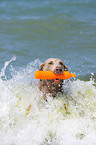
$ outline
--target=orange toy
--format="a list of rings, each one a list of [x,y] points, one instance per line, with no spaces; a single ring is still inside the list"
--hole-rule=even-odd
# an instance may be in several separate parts
[[[54,79],[69,79],[71,77],[75,77],[77,76],[73,73],[68,72],[70,71],[65,71],[61,74],[56,74],[51,71],[36,71],[34,75],[36,79],[49,79],[47,80]]]

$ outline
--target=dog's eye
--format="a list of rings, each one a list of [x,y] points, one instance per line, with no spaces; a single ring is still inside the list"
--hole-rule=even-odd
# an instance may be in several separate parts
[[[59,62],[60,65],[63,65],[63,62]]]
[[[47,64],[51,65],[53,64],[53,61],[52,61]]]

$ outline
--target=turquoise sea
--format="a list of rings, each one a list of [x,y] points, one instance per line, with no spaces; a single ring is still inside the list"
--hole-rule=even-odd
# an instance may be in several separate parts
[[[96,0],[26,0],[0,0],[0,145],[96,145]],[[54,99],[48,95],[48,102],[44,102],[42,99],[42,93],[38,89],[38,81],[34,77],[34,73],[39,67],[41,63],[45,61],[48,57],[61,58],[68,67],[70,72],[76,73],[77,77],[75,80],[66,80],[64,84],[64,95]],[[63,106],[67,105],[67,109]]]

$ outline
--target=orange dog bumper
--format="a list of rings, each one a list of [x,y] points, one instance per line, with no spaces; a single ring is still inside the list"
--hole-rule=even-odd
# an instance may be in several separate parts
[[[34,75],[36,79],[49,79],[47,80],[54,79],[68,79],[72,77],[76,77],[76,74],[72,73],[68,72],[70,71],[65,71],[61,74],[56,74],[51,71],[36,71]]]

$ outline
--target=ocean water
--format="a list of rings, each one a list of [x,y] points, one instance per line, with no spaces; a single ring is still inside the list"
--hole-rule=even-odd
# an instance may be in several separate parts
[[[96,0],[61,0],[57,1],[53,0],[16,0],[1,0],[0,3],[0,145],[96,145]],[[46,103],[42,98],[42,93],[38,89],[38,81],[34,77],[34,72],[39,69],[40,64],[50,57],[57,57],[63,60],[68,67],[70,72],[76,73],[76,79],[65,80],[63,88],[64,88],[64,94],[53,99],[49,93],[47,96],[48,101]]]

